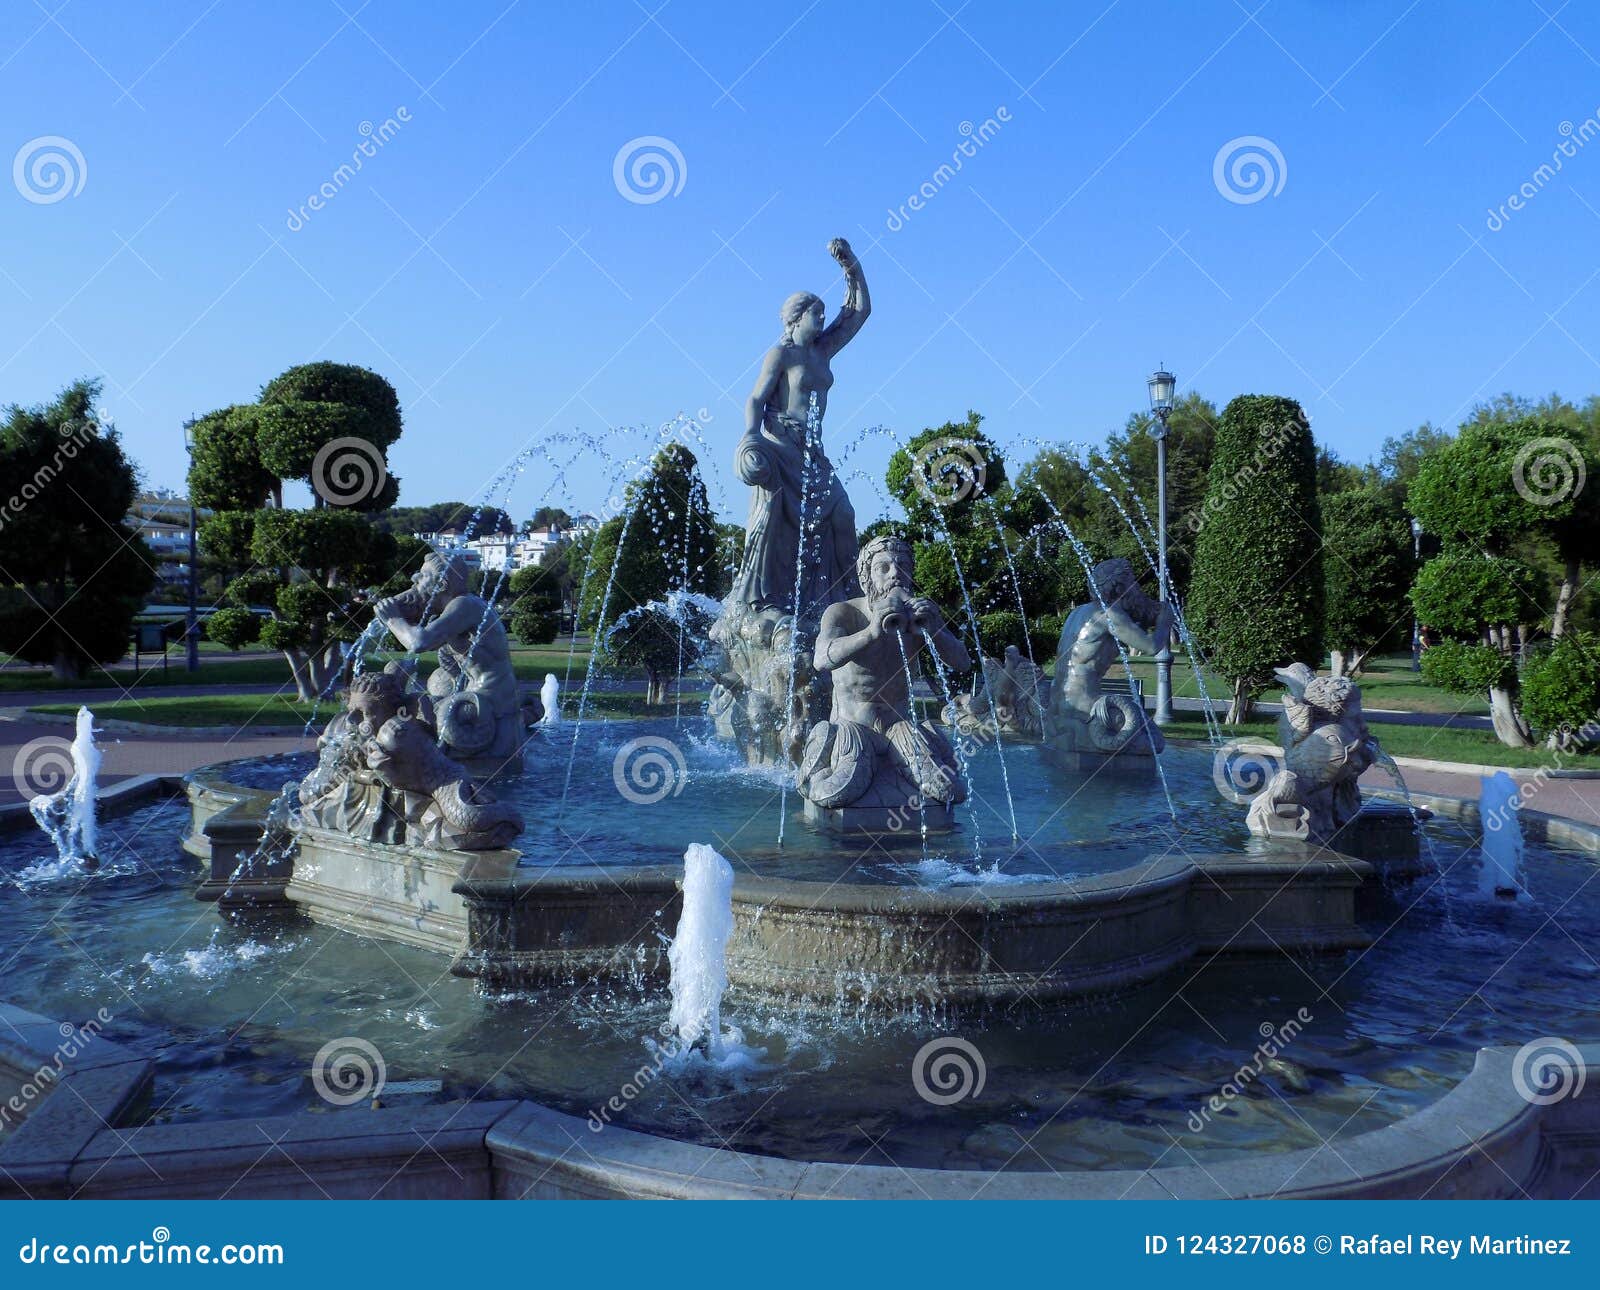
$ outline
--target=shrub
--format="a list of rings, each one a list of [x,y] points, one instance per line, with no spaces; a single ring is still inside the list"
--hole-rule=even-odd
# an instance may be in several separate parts
[[[1530,656],[1522,671],[1522,709],[1532,725],[1555,747],[1569,748],[1600,743],[1600,638],[1588,633],[1570,633]]]

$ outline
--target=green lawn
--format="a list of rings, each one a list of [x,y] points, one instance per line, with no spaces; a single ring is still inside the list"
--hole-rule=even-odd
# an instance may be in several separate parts
[[[1392,756],[1508,767],[1558,766],[1545,748],[1515,749],[1501,744],[1492,731],[1373,723],[1372,729],[1384,749]],[[1183,713],[1163,730],[1173,738],[1205,740],[1207,731],[1199,714]],[[1223,725],[1222,730],[1227,739],[1248,735],[1276,742],[1276,718],[1266,718],[1241,726]],[[1563,755],[1559,767],[1600,769],[1600,752],[1577,757]]]
[[[229,727],[246,729],[267,726],[299,726],[312,716],[314,705],[283,695],[237,695],[219,694],[187,697],[153,696],[94,705],[95,716],[100,719],[129,721],[176,727]],[[29,708],[30,713],[75,714],[76,704],[44,704]],[[317,710],[319,724],[339,710],[337,701],[324,701]]]
[[[1410,669],[1409,654],[1373,659],[1355,680],[1361,686],[1364,707],[1445,714],[1488,715],[1487,698],[1459,696],[1441,690]],[[1199,698],[1193,667],[1187,657],[1180,656],[1173,661],[1173,690],[1175,697]],[[1144,681],[1147,695],[1154,692],[1155,666],[1150,660],[1134,659],[1132,665],[1135,675]],[[1226,703],[1230,687],[1214,675],[1205,672],[1206,690],[1213,700]],[[1259,697],[1268,701],[1276,701],[1277,689],[1273,687]],[[1108,674],[1119,678],[1123,673],[1118,664]]]

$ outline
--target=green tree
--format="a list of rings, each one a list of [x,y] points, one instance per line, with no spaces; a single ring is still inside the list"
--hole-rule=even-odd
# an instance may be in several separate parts
[[[1316,450],[1310,426],[1299,404],[1288,398],[1247,394],[1231,400],[1220,419],[1196,540],[1189,618],[1192,627],[1209,652],[1211,664],[1228,681],[1233,694],[1226,719],[1236,723],[1248,718],[1256,695],[1271,681],[1274,667],[1293,661],[1319,662],[1323,656],[1324,579],[1322,565],[1322,521],[1316,487]]]
[[[516,639],[524,645],[539,645],[553,643],[558,635],[563,597],[561,563],[557,552],[556,559],[544,565],[524,567],[513,573],[508,584],[509,602],[506,611],[507,623]]]
[[[1334,675],[1358,675],[1368,656],[1393,638],[1395,631],[1411,619],[1409,591],[1415,573],[1412,538],[1408,522],[1384,489],[1372,485],[1321,497],[1324,542],[1324,568],[1326,584],[1325,629]]]
[[[1585,632],[1572,632],[1536,651],[1526,660],[1521,677],[1525,711],[1531,724],[1542,733],[1550,747],[1571,752],[1600,744],[1600,638]]]
[[[209,556],[245,569],[229,583],[225,596],[235,611],[265,607],[268,618],[244,612],[215,613],[207,623],[210,637],[234,648],[256,638],[285,654],[300,697],[306,701],[327,690],[345,669],[345,645],[356,640],[368,617],[363,589],[389,583],[407,559],[414,562],[422,552],[373,524],[367,514],[393,507],[399,482],[387,469],[387,450],[402,432],[398,399],[386,379],[364,368],[321,361],[290,369],[264,386],[258,404],[224,409],[201,420],[192,462],[190,490],[221,508],[202,526],[201,538]],[[309,484],[313,499],[309,511],[282,508],[282,484],[291,479]],[[278,505],[261,505],[270,496]]]
[[[1555,421],[1532,419],[1505,421],[1481,415],[1465,425],[1457,437],[1424,456],[1409,492],[1409,505],[1426,530],[1442,543],[1441,553],[1422,567],[1411,597],[1421,620],[1459,645],[1430,664],[1427,651],[1423,669],[1451,689],[1485,678],[1495,732],[1508,746],[1529,746],[1532,732],[1521,708],[1517,661],[1525,639],[1545,621],[1550,581],[1538,568],[1559,549],[1563,533],[1574,542],[1585,504],[1572,486],[1588,466],[1582,432]],[[1547,457],[1566,464],[1572,474],[1547,479],[1538,463]]]
[[[718,528],[693,453],[681,443],[669,443],[658,451],[646,473],[625,489],[623,513],[605,522],[594,536],[583,579],[580,621],[594,636],[596,651],[617,664],[644,669],[648,685],[647,703],[663,702],[667,680],[689,670],[699,659],[689,642],[705,634],[686,607],[681,624],[665,612],[665,603],[674,591],[716,596],[722,580]]]
[[[137,492],[136,474],[113,427],[102,421],[95,406],[100,388],[97,381],[83,380],[68,387],[50,404],[32,408],[10,407],[0,428],[0,475],[10,496],[0,503],[0,647],[23,661],[49,663],[56,680],[75,680],[87,666],[118,661],[127,650],[133,620],[155,580],[155,558],[140,538],[122,523]]]

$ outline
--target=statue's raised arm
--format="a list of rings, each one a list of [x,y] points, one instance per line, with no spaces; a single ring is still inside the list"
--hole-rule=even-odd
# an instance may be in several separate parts
[[[840,264],[846,278],[846,299],[840,311],[819,337],[818,344],[831,357],[846,345],[859,331],[871,312],[870,296],[862,268],[847,240],[835,237],[829,244],[829,252]]]

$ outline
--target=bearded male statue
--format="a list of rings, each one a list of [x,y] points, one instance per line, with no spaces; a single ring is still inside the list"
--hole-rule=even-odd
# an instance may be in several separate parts
[[[925,821],[931,827],[948,828],[953,821],[952,807],[967,798],[967,785],[946,736],[936,722],[917,718],[911,692],[923,646],[933,650],[946,668],[963,672],[972,664],[966,647],[949,629],[934,602],[915,593],[911,547],[901,539],[885,535],[868,543],[859,553],[856,572],[864,594],[830,605],[822,616],[813,660],[816,671],[832,676],[831,714],[810,731],[800,765],[798,788],[807,801],[807,817],[840,832],[890,832]]]

